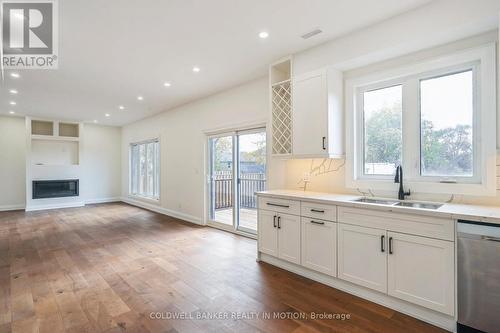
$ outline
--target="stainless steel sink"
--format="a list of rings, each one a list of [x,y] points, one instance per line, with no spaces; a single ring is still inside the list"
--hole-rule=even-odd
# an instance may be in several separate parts
[[[393,200],[379,199],[363,197],[362,198],[356,199],[353,201],[359,202],[375,204],[388,205],[394,205],[400,202]]]
[[[398,202],[395,206],[407,207],[423,209],[437,209],[441,207],[443,205],[441,204],[426,203],[416,202]]]
[[[376,204],[390,206],[408,207],[410,208],[427,209],[434,210],[439,208],[444,204],[430,203],[423,202],[401,201],[387,199],[377,198],[362,197],[362,198],[355,199],[352,201],[363,203]]]

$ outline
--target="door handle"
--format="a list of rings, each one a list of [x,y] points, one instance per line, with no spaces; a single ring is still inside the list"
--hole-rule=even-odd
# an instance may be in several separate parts
[[[322,137],[322,146],[323,150],[326,150],[326,137]]]
[[[274,217],[273,215],[273,227],[276,228],[276,216],[277,218],[276,214]]]
[[[385,252],[385,235],[381,235],[381,252]]]
[[[312,212],[319,213],[323,213],[326,211],[322,210],[313,209],[309,210]]]
[[[500,238],[489,236],[483,236],[485,235],[481,236],[481,239],[484,240],[489,241],[500,242]]]
[[[291,206],[287,205],[279,204],[271,203],[267,202],[266,204],[270,206],[273,206],[285,208],[289,208]]]
[[[393,254],[393,238],[391,237],[389,237],[389,254]]]
[[[326,223],[324,222],[318,221],[312,220],[309,222],[320,225],[324,225]]]
[[[282,217],[278,216],[278,229],[281,229],[281,223],[280,222],[281,218]]]

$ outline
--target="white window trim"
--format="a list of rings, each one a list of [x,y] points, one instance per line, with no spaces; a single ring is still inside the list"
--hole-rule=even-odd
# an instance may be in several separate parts
[[[420,75],[432,77],[444,71],[467,68],[463,66],[479,63],[475,76],[477,91],[475,91],[476,112],[473,130],[475,134],[475,153],[479,155],[478,164],[473,166],[478,169],[478,178],[474,179],[475,183],[459,182],[460,178],[456,176],[457,183],[440,183],[436,177],[426,177],[419,174],[420,160],[409,165],[408,161],[415,161],[415,156],[420,155],[420,139],[420,133],[412,133],[405,129],[405,122],[420,122],[419,98],[418,94],[413,93],[403,97],[404,112],[403,123],[403,163],[406,187],[410,188],[413,192],[482,195],[496,195],[496,52],[494,43],[489,43],[485,45],[406,66],[370,74],[362,77],[350,79],[345,82],[346,106],[346,126],[348,134],[346,140],[346,186],[352,188],[371,189],[393,191],[397,189],[393,176],[369,177],[360,176],[360,163],[362,163],[362,136],[357,134],[364,129],[359,114],[360,105],[356,105],[357,95],[361,89],[368,87],[372,89],[382,86],[402,84],[418,84],[420,80],[408,80],[409,77]],[[420,91],[416,86],[412,91]],[[414,99],[411,103],[405,99]]]
[[[128,196],[133,199],[151,203],[154,204],[159,204],[161,197],[161,147],[160,138],[159,137],[155,138],[149,139],[143,141],[131,142],[128,149],[129,155],[128,161],[129,165],[129,170],[128,181],[129,185],[128,192]],[[158,197],[154,197],[132,193],[132,147],[138,145],[147,144],[147,143],[158,142],[158,166],[157,164],[158,170]]]

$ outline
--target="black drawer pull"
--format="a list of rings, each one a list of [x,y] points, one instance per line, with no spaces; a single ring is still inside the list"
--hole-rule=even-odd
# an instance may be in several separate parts
[[[381,235],[381,252],[385,252],[385,235]]]
[[[325,150],[326,150],[326,145],[325,142],[326,144],[325,140],[326,142],[326,137],[322,137],[322,149]]]
[[[290,208],[290,206],[288,205],[279,204],[271,203],[267,202],[269,203],[265,203],[268,204],[266,205],[279,207],[286,208]]]
[[[278,229],[281,229],[281,218],[282,217],[278,216]]]
[[[310,222],[316,224],[323,225],[326,223],[324,222],[311,220]]]
[[[318,213],[325,213],[325,211],[323,210],[312,209],[309,211],[313,212]]]
[[[276,214],[274,217],[273,215],[273,227],[276,228],[276,216],[277,218]]]
[[[389,237],[389,254],[393,254],[393,238],[391,237]]]

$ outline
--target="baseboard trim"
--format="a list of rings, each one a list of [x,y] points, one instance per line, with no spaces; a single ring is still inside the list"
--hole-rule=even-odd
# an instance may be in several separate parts
[[[72,208],[85,206],[85,202],[70,202],[70,203],[50,204],[44,205],[26,206],[25,211],[29,212],[32,211],[48,210],[55,209]]]
[[[0,206],[0,211],[10,211],[19,210],[23,210],[25,209],[25,205],[23,204],[19,204],[21,205],[6,205]]]
[[[108,198],[103,198],[89,199],[85,201],[85,204],[94,204],[107,203],[118,202],[122,201],[120,197],[112,197]]]
[[[204,225],[201,220],[201,219],[195,216],[167,209],[158,205],[152,204],[145,202],[133,199],[126,197],[122,197],[120,200],[131,205],[135,206],[156,212],[165,215],[176,218],[193,223],[199,225]]]
[[[259,253],[260,260],[270,264],[326,285],[381,305],[439,327],[451,332],[456,332],[456,321],[454,317],[439,313],[395,298],[348,282],[300,266],[280,259],[263,253]]]

